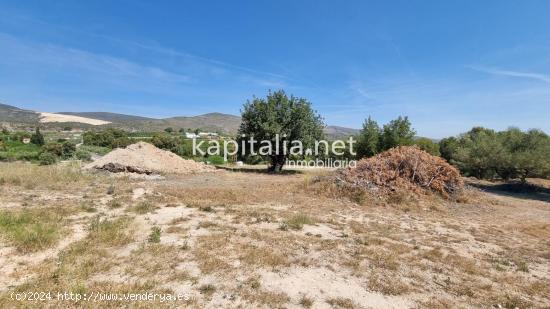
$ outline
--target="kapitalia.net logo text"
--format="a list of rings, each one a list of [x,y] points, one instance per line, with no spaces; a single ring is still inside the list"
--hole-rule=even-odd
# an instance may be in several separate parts
[[[327,155],[343,156],[347,150],[350,155],[357,155],[353,145],[357,142],[351,136],[347,141],[341,140],[335,140],[331,142],[324,140],[315,140],[312,148],[304,148],[302,141],[298,140],[290,140],[286,139],[286,134],[276,134],[274,138],[270,140],[257,140],[252,136],[247,137],[243,134],[239,142],[235,140],[226,140],[223,144],[216,140],[204,140],[198,141],[194,137],[193,142],[193,155],[214,155],[223,156],[226,162],[228,157],[236,155],[240,153],[243,156],[247,154],[252,155],[271,156],[275,155],[306,156],[318,156],[322,154]],[[207,146],[205,151],[204,146]]]

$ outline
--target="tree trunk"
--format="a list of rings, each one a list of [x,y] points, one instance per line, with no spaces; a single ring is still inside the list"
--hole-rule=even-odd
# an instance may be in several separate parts
[[[281,171],[282,171],[284,165],[286,160],[286,156],[284,155],[274,155],[272,156],[271,157],[271,165],[268,167],[268,171],[271,172],[277,173]]]
[[[527,177],[529,173],[528,171],[524,170],[522,174],[521,172],[520,178],[522,186],[523,185],[525,185],[527,181],[526,180]]]

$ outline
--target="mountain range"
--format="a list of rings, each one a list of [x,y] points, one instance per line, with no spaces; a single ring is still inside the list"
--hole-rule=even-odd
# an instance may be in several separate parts
[[[194,116],[182,116],[159,119],[139,116],[105,112],[69,112],[47,113],[36,111],[21,109],[20,108],[0,103],[0,122],[12,127],[31,127],[39,124],[44,127],[53,129],[66,127],[88,129],[94,127],[113,127],[131,131],[160,131],[170,127],[177,131],[181,128],[196,130],[218,132],[226,134],[236,134],[241,122],[241,117],[234,115],[219,113],[210,113]],[[342,138],[357,134],[360,130],[337,126],[327,126],[324,133],[331,139]]]

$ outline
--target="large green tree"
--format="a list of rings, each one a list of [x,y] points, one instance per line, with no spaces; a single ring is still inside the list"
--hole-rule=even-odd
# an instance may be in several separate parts
[[[441,156],[445,159],[450,162],[452,159],[452,157],[456,151],[458,147],[458,140],[457,138],[453,136],[454,137],[443,138],[443,139],[439,141],[439,148]]]
[[[459,145],[453,157],[453,161],[459,166],[461,170],[466,172],[469,174],[478,178],[484,178],[491,177],[494,172],[495,163],[498,162],[503,154],[503,148],[494,130],[488,129],[481,127],[475,127],[468,132],[462,135],[459,139]]]
[[[412,127],[410,122],[407,116],[404,117],[400,116],[396,119],[391,121],[383,126],[381,137],[380,150],[384,151],[394,147],[406,145],[410,145],[414,144],[414,139],[416,132]]]
[[[480,127],[476,127],[456,138],[448,138],[441,141],[440,146],[443,157],[459,167],[463,173],[480,178],[491,178],[497,176],[505,180],[518,178],[524,183],[528,177],[540,177],[544,178],[550,176],[550,136],[539,130],[531,130],[524,132],[517,128],[510,128],[504,131],[496,132],[492,130]]]
[[[516,174],[524,184],[527,177],[547,177],[550,173],[550,138],[542,131],[533,129],[524,134],[517,148],[511,154],[514,169]]]
[[[357,158],[360,159],[360,158],[373,156],[377,154],[379,149],[379,146],[381,130],[377,122],[369,116],[364,122],[361,130],[357,138]]]
[[[298,141],[302,143],[304,149],[313,148],[316,140],[323,138],[323,132],[324,124],[322,118],[316,111],[312,109],[311,103],[305,99],[287,95],[283,90],[273,92],[269,92],[266,98],[259,98],[255,97],[245,103],[241,111],[242,121],[239,130],[239,145],[243,145],[242,141],[250,140],[252,136],[256,142],[271,141],[272,151],[268,156],[271,163],[268,171],[277,172],[281,171],[285,162],[289,155],[291,146],[293,141]],[[245,152],[249,155],[252,145],[245,142],[246,147]],[[279,143],[276,142],[276,136],[279,136]],[[255,147],[262,146],[258,143]]]

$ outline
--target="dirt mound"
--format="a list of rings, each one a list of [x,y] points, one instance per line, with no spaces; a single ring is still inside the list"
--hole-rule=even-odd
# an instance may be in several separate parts
[[[438,193],[446,197],[462,188],[463,184],[459,171],[441,158],[430,154],[414,146],[403,146],[388,150],[373,157],[358,161],[356,168],[350,168],[340,171],[337,179],[349,185],[371,191],[375,191],[380,195],[388,195],[395,191],[409,192],[418,194],[430,191]]]
[[[173,173],[178,174],[191,174],[212,171],[214,168],[199,162],[184,159],[171,152],[160,149],[151,144],[143,142],[138,142],[127,147],[116,149],[104,156],[84,167],[88,169],[94,168],[117,173],[120,172],[126,172],[144,174],[150,174],[154,173],[169,174]]]

